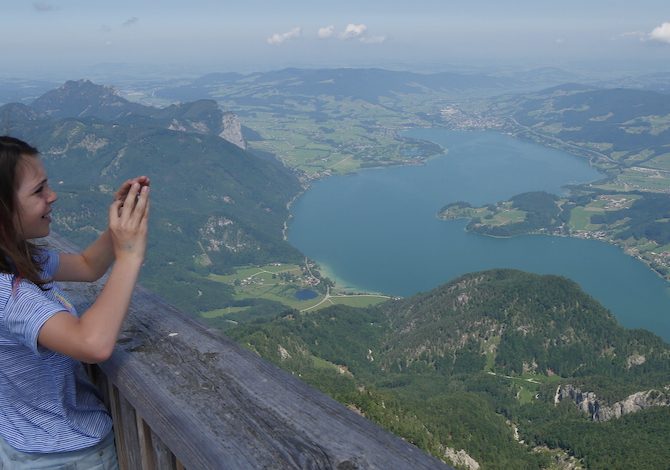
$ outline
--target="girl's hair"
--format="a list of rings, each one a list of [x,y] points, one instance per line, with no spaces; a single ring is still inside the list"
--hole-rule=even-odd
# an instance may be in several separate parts
[[[37,149],[18,139],[3,135],[0,139],[0,272],[14,275],[14,281],[18,282],[22,278],[29,280],[44,290],[46,285],[50,280],[41,278],[41,261],[43,257],[42,249],[33,243],[23,239],[19,234],[15,225],[17,206],[16,194],[19,183],[19,172],[22,158],[29,156],[37,157],[39,153]]]

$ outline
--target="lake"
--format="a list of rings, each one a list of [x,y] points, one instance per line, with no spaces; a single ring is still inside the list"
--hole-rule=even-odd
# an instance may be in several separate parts
[[[319,295],[316,291],[309,289],[302,289],[295,292],[294,297],[295,298],[302,301],[306,300],[310,300],[315,298]]]
[[[431,159],[424,165],[365,170],[353,175],[331,177],[317,182],[293,204],[288,236],[292,244],[320,264],[339,286],[349,286],[354,289],[406,296],[431,289],[465,273],[494,268],[514,268],[537,273],[563,275],[579,283],[582,288],[611,310],[623,326],[646,328],[670,341],[670,286],[641,262],[626,255],[617,247],[598,241],[546,236],[525,236],[501,239],[465,232],[466,221],[441,221],[435,215],[444,204],[461,200],[477,205],[496,202],[525,191],[542,190],[558,194],[565,193],[563,185],[593,181],[602,177],[585,159],[493,132],[460,132],[441,129],[417,129],[407,132],[408,136],[433,141],[448,149],[448,154]]]

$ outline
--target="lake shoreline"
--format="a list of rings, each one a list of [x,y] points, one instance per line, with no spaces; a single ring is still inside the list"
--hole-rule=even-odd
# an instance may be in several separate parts
[[[557,274],[572,279],[614,313],[624,327],[645,328],[667,338],[670,333],[670,298],[666,283],[648,264],[640,265],[635,258],[615,244],[575,236],[525,237],[502,238],[474,237],[464,230],[466,223],[460,220],[456,225],[437,219],[436,214],[446,201],[468,201],[474,205],[488,205],[528,191],[545,191],[563,195],[567,184],[584,184],[604,178],[584,158],[492,131],[459,133],[447,129],[417,128],[411,136],[448,147],[448,156],[432,158],[421,166],[395,166],[316,180],[291,206],[292,217],[286,234],[291,244],[320,265],[325,275],[336,281],[338,290],[377,293],[403,297],[430,290],[466,273],[498,268],[516,269],[543,274]]]

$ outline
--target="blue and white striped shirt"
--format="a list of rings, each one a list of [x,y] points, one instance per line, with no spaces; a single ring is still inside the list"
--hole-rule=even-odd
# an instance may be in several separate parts
[[[88,379],[81,363],[65,355],[48,350],[38,345],[37,340],[40,329],[48,319],[59,312],[68,311],[73,315],[77,315],[76,310],[65,298],[56,283],[51,283],[49,291],[43,291],[33,283],[22,279],[13,289],[13,275],[0,272],[0,436],[10,445],[21,452],[44,453],[64,452],[83,449],[99,443],[111,430],[112,422],[94,387]],[[44,250],[43,278],[52,278],[58,267],[59,257],[57,252]]]

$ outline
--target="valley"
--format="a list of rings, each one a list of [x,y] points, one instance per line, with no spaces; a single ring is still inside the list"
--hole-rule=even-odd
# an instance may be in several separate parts
[[[513,201],[501,202],[496,205],[478,209],[469,215],[455,207],[441,212],[439,216],[446,219],[472,216],[477,218],[468,228],[487,235],[507,236],[525,233],[539,233],[601,240],[617,245],[630,255],[640,259],[666,280],[670,280],[670,249],[666,232],[670,229],[663,214],[664,203],[659,202],[660,212],[647,212],[645,216],[630,217],[632,213],[649,204],[651,200],[670,201],[670,178],[670,146],[668,142],[670,117],[667,96],[653,92],[621,89],[602,90],[579,86],[562,86],[521,97],[498,99],[488,104],[487,113],[499,117],[499,129],[517,137],[560,149],[588,158],[591,164],[608,176],[594,183],[571,186],[571,198],[557,200],[558,212],[541,223],[522,224],[529,216],[528,212],[514,212]],[[491,127],[470,118],[465,122],[466,112],[459,110],[449,115],[460,117],[448,123],[455,127],[474,129]]]
[[[426,451],[461,468],[657,468],[669,459],[664,444],[669,434],[670,380],[668,343],[667,283],[602,242],[614,243],[667,279],[670,250],[668,202],[668,134],[666,96],[653,91],[622,91],[560,85],[549,88],[488,75],[410,74],[363,69],[291,70],[251,74],[214,74],[196,79],[129,84],[121,93],[86,81],[70,82],[31,101],[14,84],[5,95],[22,102],[0,106],[0,128],[38,145],[60,196],[54,219],[55,230],[83,246],[105,227],[104,209],[117,182],[137,173],[151,174],[154,199],[149,253],[141,282],[212,329],[225,334]]]

